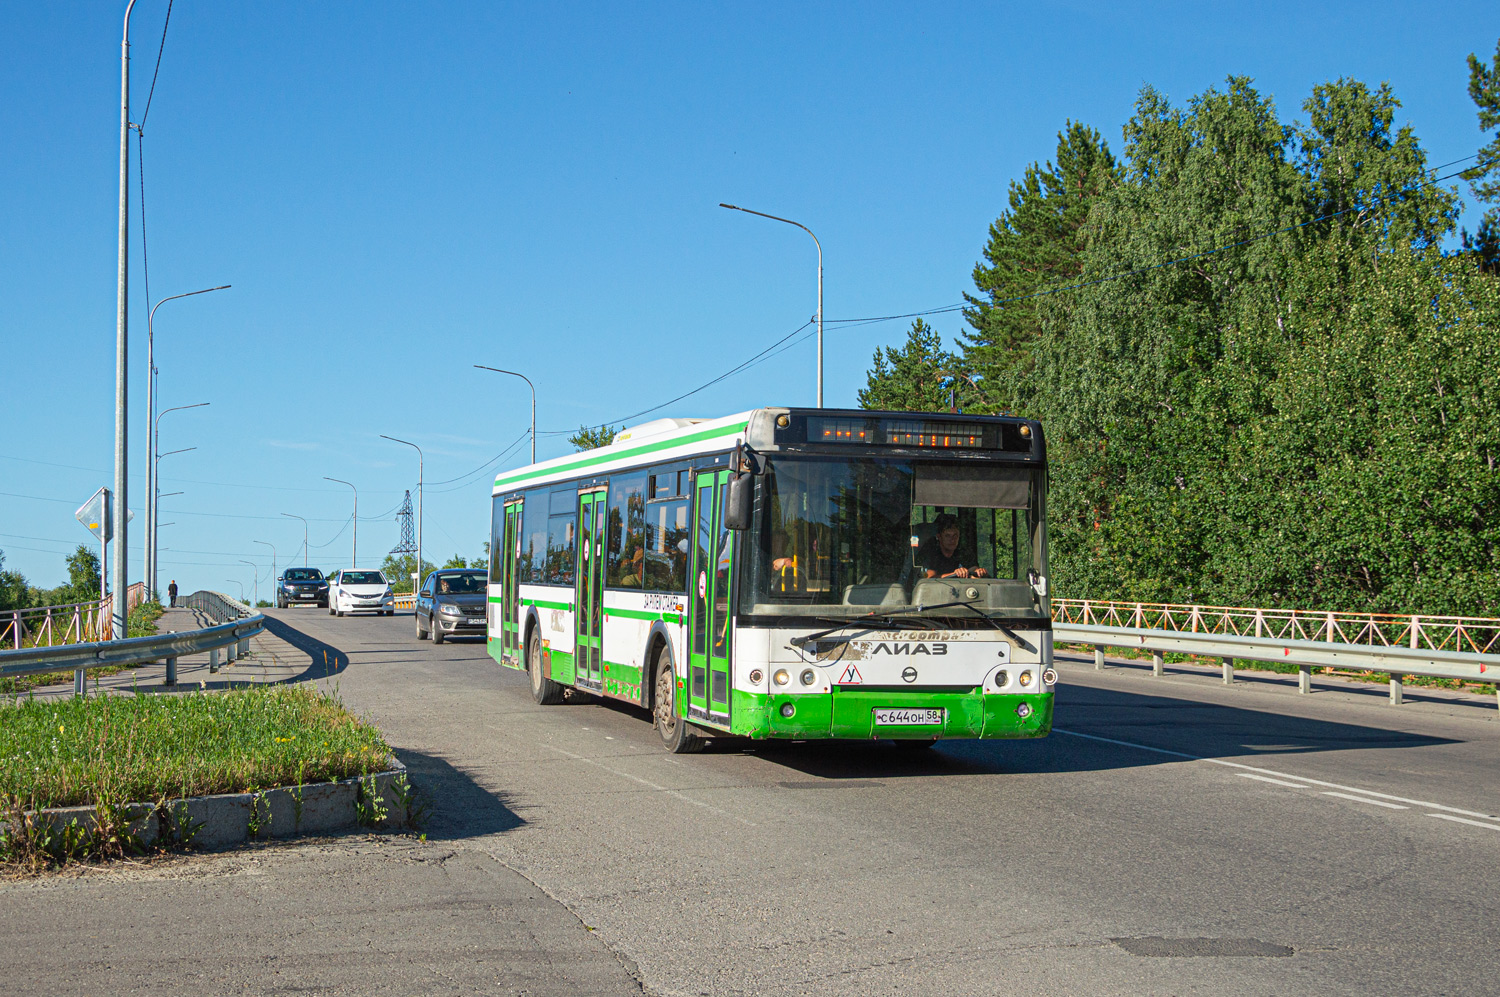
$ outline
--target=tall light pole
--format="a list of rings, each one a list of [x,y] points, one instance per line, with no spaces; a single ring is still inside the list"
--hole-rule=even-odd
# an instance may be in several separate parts
[[[420,447],[411,442],[380,434],[382,438],[414,447],[419,455],[419,493],[417,541],[416,578],[414,582],[413,592],[420,588],[422,567],[422,535],[424,492],[423,482],[424,478],[424,457]]]
[[[824,354],[823,319],[823,269],[821,245],[817,238],[810,229],[798,222],[730,204],[720,203],[720,207],[739,211],[796,226],[806,232],[813,240],[817,249],[818,260],[817,281],[817,353],[816,404],[819,408],[823,407],[823,358]]]
[[[354,492],[354,504],[352,520],[353,526],[353,539],[351,555],[351,568],[357,568],[357,489],[352,483],[339,479],[324,476],[324,479],[348,485]]]
[[[157,546],[159,487],[157,476],[157,467],[161,455],[157,454],[159,446],[159,421],[168,412],[207,406],[208,402],[169,408],[157,415],[152,421],[148,444],[148,475],[145,558],[146,562],[146,579],[149,584],[151,598],[155,597],[158,591]]]
[[[531,463],[536,463],[536,395],[534,386],[528,377],[517,372],[475,364],[474,368],[516,376],[526,381],[531,391]]]
[[[128,390],[127,369],[128,347],[128,137],[130,125],[129,114],[129,22],[135,0],[129,0],[123,20],[121,54],[121,96],[118,231],[116,400],[115,423],[115,447],[113,527],[116,593],[112,608],[113,639],[127,638],[128,564],[128,417]]]
[[[157,369],[154,363],[154,317],[156,310],[168,301],[227,288],[229,284],[166,297],[157,302],[148,313],[148,448],[147,516],[146,520],[147,540],[145,555],[146,565],[146,577],[149,584],[149,596],[154,598],[156,594],[155,547],[156,514],[154,505],[157,486],[154,478],[155,456],[158,447],[156,401],[156,385]]]
[[[253,593],[254,602],[259,602],[258,595],[258,568],[253,562],[243,559],[239,559],[240,563],[244,563],[252,567]]]
[[[304,567],[307,567],[309,550],[308,545],[308,524],[305,518],[291,514],[283,513],[281,515],[301,520],[304,524],[304,542],[303,546],[304,554]]]
[[[239,586],[239,589],[241,597],[240,602],[244,603],[244,590],[242,581],[235,579],[226,579],[225,582],[231,582]]]
[[[279,589],[277,585],[277,555],[276,548],[271,544],[267,542],[256,540],[252,540],[251,542],[270,547],[272,552],[272,579],[273,592],[277,592],[279,598]],[[277,600],[273,598],[272,603],[277,605]]]

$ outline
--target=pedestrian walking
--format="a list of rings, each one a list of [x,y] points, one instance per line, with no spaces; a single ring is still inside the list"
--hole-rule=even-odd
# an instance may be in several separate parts
[[[176,608],[176,603],[178,592],[178,586],[174,578],[170,583],[168,587],[168,591],[171,608]]]

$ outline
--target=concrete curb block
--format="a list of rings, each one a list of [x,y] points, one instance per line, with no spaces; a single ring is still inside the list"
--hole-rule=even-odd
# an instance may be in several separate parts
[[[249,841],[346,831],[361,826],[361,808],[365,808],[371,830],[390,830],[405,826],[408,816],[400,788],[407,768],[392,754],[393,768],[383,772],[337,781],[243,793],[216,795],[170,800],[159,807],[142,803],[125,805],[129,831],[147,845],[179,837],[178,828],[183,822],[198,827],[187,843],[199,848],[221,849]],[[88,833],[97,828],[97,808],[90,806],[44,809],[39,816],[57,833],[74,821]],[[374,815],[383,809],[384,815],[375,821]]]

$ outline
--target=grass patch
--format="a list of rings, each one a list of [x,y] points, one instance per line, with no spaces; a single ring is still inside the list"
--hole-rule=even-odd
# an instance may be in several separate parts
[[[348,712],[336,698],[307,686],[260,686],[224,692],[34,700],[0,706],[0,806],[34,809],[78,805],[116,805],[337,780],[387,770],[392,754],[376,729]]]

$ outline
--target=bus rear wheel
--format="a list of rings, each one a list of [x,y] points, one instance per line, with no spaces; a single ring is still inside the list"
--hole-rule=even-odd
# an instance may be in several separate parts
[[[564,686],[543,675],[540,640],[533,634],[529,636],[527,647],[527,669],[534,701],[540,705],[554,705],[563,702]]]
[[[664,645],[659,650],[656,658],[653,709],[654,724],[666,748],[673,754],[690,753],[700,750],[703,744],[703,738],[693,730],[686,719],[678,715],[676,708],[677,685],[675,671],[668,648]]]

